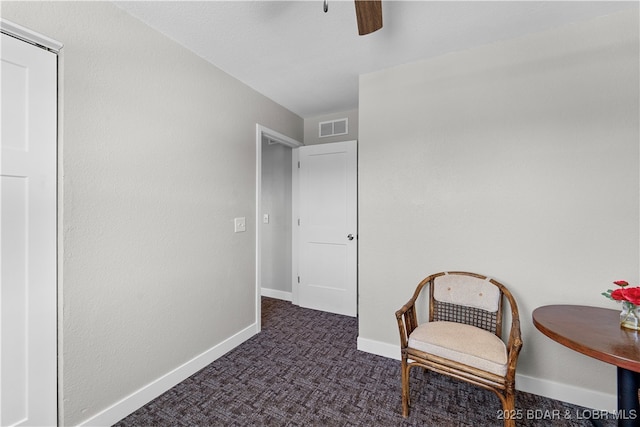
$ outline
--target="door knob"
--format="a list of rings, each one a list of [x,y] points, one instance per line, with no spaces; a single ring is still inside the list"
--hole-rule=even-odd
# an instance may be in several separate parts
[[[347,240],[351,240],[350,241],[354,239],[354,238],[353,234],[348,234],[347,238],[349,239]]]

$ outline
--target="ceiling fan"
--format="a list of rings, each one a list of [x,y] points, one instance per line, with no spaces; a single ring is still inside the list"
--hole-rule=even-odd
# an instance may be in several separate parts
[[[381,0],[354,0],[355,5],[358,29],[359,35],[366,35],[376,31],[383,27],[382,16],[382,7]],[[324,0],[324,12],[328,12],[328,0]]]

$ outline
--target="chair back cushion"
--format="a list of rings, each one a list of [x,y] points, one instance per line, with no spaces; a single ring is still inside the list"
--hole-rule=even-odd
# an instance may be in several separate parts
[[[451,274],[444,274],[446,275],[436,277],[434,281],[434,297],[436,301],[481,309],[493,313],[498,311],[501,294],[500,289],[489,281],[490,279],[482,279],[467,275]]]

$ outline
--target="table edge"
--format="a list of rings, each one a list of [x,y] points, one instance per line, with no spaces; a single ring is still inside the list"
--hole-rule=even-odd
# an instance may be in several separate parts
[[[581,344],[569,338],[554,332],[539,323],[535,316],[536,310],[547,307],[581,307],[615,311],[616,310],[600,307],[579,305],[563,304],[552,304],[535,308],[532,313],[532,318],[534,326],[542,333],[546,336],[559,344],[578,352],[593,358],[616,366],[625,369],[637,372],[640,372],[640,361],[635,362],[631,360],[623,358],[607,353],[603,353]]]

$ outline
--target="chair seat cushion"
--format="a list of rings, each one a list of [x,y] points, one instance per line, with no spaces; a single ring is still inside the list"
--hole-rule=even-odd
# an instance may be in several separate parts
[[[485,330],[469,325],[446,321],[436,321],[422,324],[415,329],[409,337],[409,347],[486,371],[497,375],[504,376],[507,370],[507,351],[505,343],[495,335]]]

